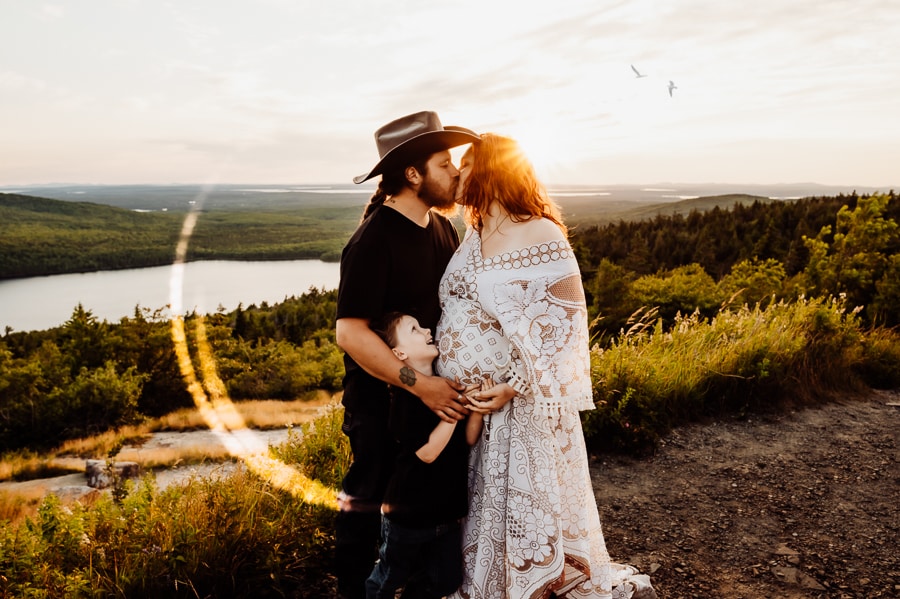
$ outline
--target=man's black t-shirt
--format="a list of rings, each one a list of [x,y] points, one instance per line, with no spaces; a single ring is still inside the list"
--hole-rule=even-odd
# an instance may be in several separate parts
[[[466,515],[468,506],[468,492],[467,473],[469,448],[465,436],[466,420],[458,421],[447,446],[432,463],[423,462],[414,453],[426,444],[431,433],[441,420],[416,397],[404,389],[392,388],[389,428],[400,447],[394,470],[383,499],[382,509],[386,517],[399,524],[412,527],[426,527],[449,523]]]
[[[446,266],[459,243],[458,235],[450,220],[432,211],[429,225],[423,228],[392,208],[380,205],[358,228],[342,251],[336,318],[360,318],[373,320],[390,311],[398,311],[415,317],[422,326],[434,331],[440,316],[438,286]],[[387,385],[367,373],[345,354],[345,371],[343,405],[354,412],[387,411],[388,397]]]

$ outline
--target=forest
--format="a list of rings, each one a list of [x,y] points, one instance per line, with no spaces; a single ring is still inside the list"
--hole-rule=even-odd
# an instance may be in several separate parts
[[[636,332],[657,327],[666,332],[678,323],[711,323],[731,310],[769,310],[768,317],[785,304],[802,313],[812,302],[840,301],[823,309],[849,312],[861,331],[887,331],[875,350],[854,367],[865,371],[868,384],[887,384],[900,378],[891,356],[900,350],[891,343],[891,333],[900,322],[900,207],[893,192],[881,195],[813,198],[787,202],[761,202],[680,214],[658,215],[652,219],[573,228],[571,238],[580,262],[592,325],[592,344],[607,351]],[[0,340],[0,450],[38,448],[188,406],[192,402],[181,380],[168,321],[160,316],[160,309],[137,307],[133,316],[114,323],[100,321],[79,304],[63,326],[44,331],[8,332]],[[185,330],[201,320],[216,357],[219,373],[232,399],[292,399],[314,389],[340,390],[343,368],[340,350],[333,341],[335,290],[315,290],[275,305],[241,306],[230,312],[187,316]],[[174,226],[163,213],[147,228],[128,223],[145,215],[117,210],[121,227],[142,241],[174,234]],[[66,222],[63,209],[86,210],[68,202],[47,205],[56,222]],[[210,231],[194,239],[201,248],[224,236]],[[241,239],[262,238],[244,227],[232,222]],[[237,235],[218,247],[236,249],[240,243]],[[7,210],[14,206],[17,198],[7,198]]]
[[[896,224],[900,221],[900,203],[892,190],[887,194],[859,197],[855,195],[733,205],[729,210],[716,206],[707,211],[657,216],[648,220],[620,222],[574,230],[571,240],[579,258],[589,304],[602,318],[599,330],[617,333],[633,312],[642,307],[657,307],[661,316],[671,320],[676,313],[697,310],[706,317],[713,316],[724,303],[751,304],[805,296],[843,295],[852,307],[860,306],[865,323],[890,327],[900,324],[899,282],[900,242]]]
[[[228,187],[202,200],[198,189],[169,186],[157,188],[103,186],[89,190],[90,201],[61,200],[83,190],[43,188],[49,197],[0,192],[0,279],[166,265],[172,263],[183,228],[192,222],[186,260],[260,260],[305,259],[338,260],[341,247],[359,222],[362,194],[340,189],[340,193],[262,193]],[[576,236],[582,231],[602,229],[610,223],[645,223],[654,219],[675,218],[757,204],[791,205],[794,201],[742,194],[709,195],[692,199],[659,203],[659,199],[649,202],[633,189],[616,190],[615,196],[589,195],[561,198],[566,221]],[[648,239],[635,239],[635,262],[644,261],[646,250],[640,248]],[[460,232],[465,228],[460,215],[454,219]]]

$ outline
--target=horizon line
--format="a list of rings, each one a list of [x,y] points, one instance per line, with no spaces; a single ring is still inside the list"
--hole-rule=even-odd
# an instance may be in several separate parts
[[[351,182],[282,183],[242,182],[224,182],[214,183],[188,182],[148,183],[47,182],[40,183],[0,184],[0,193],[9,193],[5,189],[18,188],[51,187],[165,187],[188,186],[215,188],[225,186],[295,187],[299,190],[320,187],[329,187],[338,186],[361,189],[376,188],[375,184],[370,182],[355,184]],[[567,183],[563,182],[544,183],[545,187],[550,188],[558,186],[573,187],[645,187],[668,186],[702,186],[706,185],[727,186],[804,186],[858,188],[893,190],[900,188],[900,185],[847,184],[821,183],[813,181],[769,182],[762,183],[746,182],[696,181],[655,181],[642,183],[626,182]]]

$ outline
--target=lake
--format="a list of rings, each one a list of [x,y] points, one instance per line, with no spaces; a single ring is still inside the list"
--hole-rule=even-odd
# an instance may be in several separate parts
[[[337,288],[339,280],[339,264],[312,260],[291,260],[287,261],[202,261],[170,266],[49,276],[0,281],[0,332],[7,326],[16,331],[43,330],[59,326],[67,321],[78,303],[100,320],[116,322],[123,317],[132,317],[137,305],[155,310],[170,305],[173,309],[165,314],[184,314],[195,310],[200,313],[213,313],[221,306],[229,312],[241,304],[278,303],[291,296],[300,296],[312,287],[328,290]]]

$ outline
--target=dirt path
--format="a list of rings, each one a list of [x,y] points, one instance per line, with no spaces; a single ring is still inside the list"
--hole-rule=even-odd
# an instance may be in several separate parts
[[[669,434],[655,457],[638,460],[605,456],[591,465],[609,552],[615,560],[632,563],[651,576],[661,599],[716,597],[731,599],[784,598],[853,598],[900,597],[900,406],[900,392],[879,392],[866,399],[835,403],[793,412],[777,418],[769,416],[685,427]]]

